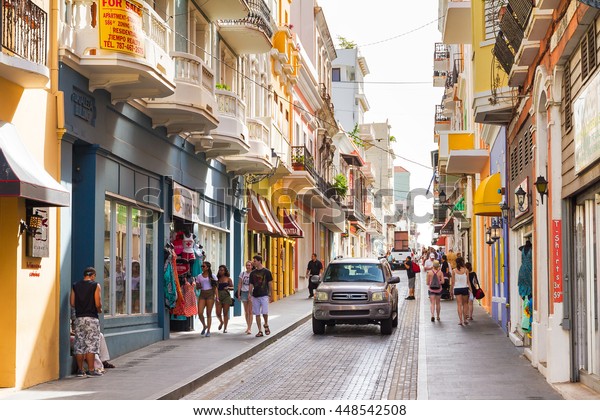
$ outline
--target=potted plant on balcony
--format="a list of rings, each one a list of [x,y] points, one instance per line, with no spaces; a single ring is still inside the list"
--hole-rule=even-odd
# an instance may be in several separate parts
[[[296,155],[292,157],[292,166],[294,170],[303,170],[304,168],[304,155]]]
[[[230,87],[227,84],[217,83],[215,86],[216,89],[221,90],[231,91]]]
[[[341,198],[345,198],[346,195],[348,190],[348,182],[346,177],[344,174],[340,173],[334,177],[334,182],[332,186],[335,191],[336,194]]]

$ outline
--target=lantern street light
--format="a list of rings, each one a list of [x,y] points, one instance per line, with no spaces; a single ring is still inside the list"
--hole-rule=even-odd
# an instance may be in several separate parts
[[[519,186],[518,190],[514,193],[517,197],[517,202],[519,209],[519,210],[523,210],[524,208],[525,199],[527,194],[523,189],[522,186]]]
[[[540,195],[541,202],[543,205],[543,197],[548,194],[548,181],[542,176],[538,176],[538,177],[534,184],[535,185],[537,190]]]

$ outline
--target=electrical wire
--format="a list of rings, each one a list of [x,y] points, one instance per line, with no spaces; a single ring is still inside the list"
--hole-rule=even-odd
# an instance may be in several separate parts
[[[186,36],[172,29],[174,34],[188,42],[192,46],[196,47],[221,64],[227,67],[232,71],[251,83],[261,88],[266,92],[272,94],[276,93],[275,90],[271,89],[248,76],[237,68],[232,66],[213,53],[207,50],[202,46],[197,44]],[[309,115],[316,120],[321,122],[321,126],[328,126],[333,128],[340,129],[340,127],[318,117],[315,113],[311,113],[296,105],[291,101],[284,97],[279,97],[280,100],[296,109]],[[432,167],[398,155],[392,151],[383,148],[373,144],[370,145],[396,157],[428,169],[433,171]],[[398,38],[423,28],[435,22],[444,17],[441,17],[406,33],[382,41],[376,42],[379,43]],[[414,84],[431,83],[429,82],[409,82],[395,81],[388,84]],[[179,16],[189,16],[189,10],[184,13],[169,16],[170,19]],[[348,131],[341,130],[352,139],[353,133]],[[374,84],[378,83],[382,84],[387,82],[373,82]],[[376,44],[376,43],[365,44],[365,46]]]

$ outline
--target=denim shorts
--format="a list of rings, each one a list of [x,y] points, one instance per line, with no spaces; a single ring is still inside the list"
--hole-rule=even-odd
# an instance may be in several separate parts
[[[469,294],[469,288],[467,287],[463,287],[465,288],[455,288],[454,291],[454,295],[461,295],[468,296]]]

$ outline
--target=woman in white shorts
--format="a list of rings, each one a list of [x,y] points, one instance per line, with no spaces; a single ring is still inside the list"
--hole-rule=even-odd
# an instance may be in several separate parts
[[[252,306],[249,300],[249,282],[250,274],[253,268],[251,261],[247,261],[245,265],[245,270],[240,273],[239,277],[237,293],[238,298],[242,301],[243,305],[245,318],[247,326],[245,333],[247,334],[251,334],[252,324]]]

